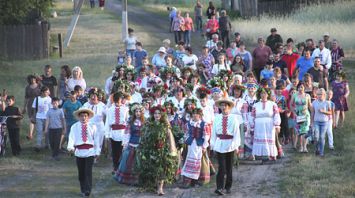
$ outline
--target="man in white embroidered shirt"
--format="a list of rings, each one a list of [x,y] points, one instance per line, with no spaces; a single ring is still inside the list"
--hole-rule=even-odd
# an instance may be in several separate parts
[[[227,194],[231,193],[232,182],[233,182],[232,176],[234,153],[240,145],[240,133],[238,120],[235,114],[230,114],[230,110],[235,104],[226,96],[215,102],[217,103],[215,104],[221,109],[222,113],[215,116],[215,119],[213,123],[212,135],[210,143],[211,149],[215,151],[217,156],[219,166],[217,176],[216,178],[217,188],[214,192],[218,195],[224,195],[223,189]],[[226,181],[225,178],[225,174],[226,176]]]
[[[69,152],[73,152],[76,157],[76,163],[78,168],[78,172],[80,184],[81,192],[85,197],[89,197],[91,192],[92,184],[92,169],[95,158],[100,155],[101,150],[100,145],[99,138],[99,134],[97,133],[97,129],[95,125],[91,123],[89,123],[89,119],[95,115],[93,111],[89,109],[80,109],[76,111],[75,110],[74,115],[80,120],[73,125],[72,125],[69,136],[68,144],[67,148]]]

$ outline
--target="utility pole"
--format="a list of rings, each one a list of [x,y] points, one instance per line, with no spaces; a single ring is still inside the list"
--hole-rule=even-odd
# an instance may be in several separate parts
[[[128,24],[127,7],[127,0],[122,0],[122,40],[125,40],[127,38],[128,34]]]

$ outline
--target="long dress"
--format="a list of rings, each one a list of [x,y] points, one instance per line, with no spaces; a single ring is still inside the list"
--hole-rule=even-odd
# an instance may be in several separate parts
[[[25,89],[25,99],[29,99],[28,100],[26,107],[26,110],[28,114],[28,117],[31,118],[34,116],[34,111],[32,111],[32,105],[35,98],[40,95],[40,85],[39,85],[35,88],[31,88],[29,84]]]
[[[140,140],[142,123],[138,120],[136,120],[130,127],[126,129],[126,135],[127,135],[125,139],[124,144],[128,144],[122,155],[121,161],[115,174],[114,178],[117,182],[127,184],[137,184],[138,182],[138,175],[136,171],[136,165],[137,159],[136,161],[137,156],[136,153]]]
[[[197,122],[191,121],[185,125],[187,130],[186,135],[186,141],[185,141],[188,146],[188,150],[185,162],[182,171],[181,175],[194,180],[199,180],[204,183],[208,183],[210,180],[209,162],[207,153],[203,153],[203,148],[207,149],[209,137],[207,133],[207,124],[202,121]],[[203,155],[207,156],[205,159],[204,163],[202,163]]]
[[[238,153],[239,151],[239,156],[244,157],[244,144],[245,140],[244,135],[245,137],[244,130],[244,125],[246,128],[247,124],[247,105],[246,101],[242,98],[237,98],[237,99],[233,97],[232,100],[235,104],[231,111],[231,114],[235,114],[237,116],[240,126],[240,139],[241,144]]]
[[[147,189],[154,190],[158,181],[163,180],[167,183],[171,183],[175,178],[178,167],[178,160],[174,137],[173,136],[168,121],[162,122],[149,121],[143,126],[140,145],[137,152],[138,156],[138,165],[137,169],[139,173],[139,182],[143,187]]]
[[[245,100],[246,104],[246,106],[244,107],[246,111],[246,116],[248,124],[247,129],[248,130],[244,131],[244,156],[247,158],[251,156],[253,145],[253,140],[254,136],[251,130],[252,118],[252,110],[257,100],[256,96],[251,97],[247,93],[243,99]]]
[[[295,94],[294,96],[294,100],[296,115],[294,116],[301,116],[305,115],[306,116],[306,120],[305,122],[297,123],[296,119],[295,121],[296,125],[296,127],[295,127],[298,134],[299,135],[303,135],[308,133],[310,126],[310,114],[308,108],[307,99],[308,97],[310,101],[310,97],[307,93],[306,96],[304,98],[300,98],[298,94]]]
[[[346,94],[346,87],[348,83],[345,81],[341,82],[333,81],[331,85],[332,85],[333,95],[332,101],[335,105],[335,110],[340,111],[348,111],[348,107],[347,100],[344,95]]]
[[[254,134],[252,154],[256,156],[264,156],[271,157],[275,158],[278,154],[275,139],[275,128],[280,125],[281,121],[279,112],[276,103],[269,101],[264,102],[259,102],[255,104],[253,108],[252,115],[254,121],[251,127],[254,128]]]

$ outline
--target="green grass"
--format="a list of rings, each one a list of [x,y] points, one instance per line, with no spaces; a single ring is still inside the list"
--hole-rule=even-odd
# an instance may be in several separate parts
[[[324,4],[307,7],[301,10],[296,11],[296,13],[284,17],[264,15],[257,18],[235,20],[233,23],[234,30],[240,32],[243,39],[256,44],[256,39],[259,35],[265,37],[270,34],[270,28],[275,27],[277,28],[278,32],[285,40],[290,37],[294,39],[295,43],[302,42],[309,38],[312,38],[316,40],[322,39],[322,37],[325,32],[329,32],[331,39],[337,39],[345,51],[347,57],[355,57],[355,42],[353,38],[353,32],[355,25],[355,13],[353,8],[355,7],[355,1],[348,1],[334,4]]]
[[[280,190],[283,197],[355,197],[355,160],[354,156],[355,148],[354,144],[355,138],[353,131],[355,128],[354,118],[352,116],[355,110],[352,108],[355,104],[354,96],[350,94],[350,98],[349,102],[350,110],[347,114],[345,125],[343,128],[333,131],[334,137],[335,153],[333,153],[328,149],[328,144],[326,140],[325,158],[323,159],[315,156],[313,152],[313,146],[309,144],[310,153],[306,155],[296,153],[292,156],[291,163],[288,163],[281,174],[281,179],[279,183]],[[355,92],[354,83],[355,78],[354,76],[355,72],[351,69],[355,62],[353,61],[345,61],[346,71],[349,77],[351,93]]]

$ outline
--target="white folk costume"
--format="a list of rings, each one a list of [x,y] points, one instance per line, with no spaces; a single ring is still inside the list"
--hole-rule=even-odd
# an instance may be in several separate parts
[[[241,141],[240,144],[239,153],[242,155],[240,156],[244,156],[244,145],[245,139],[244,137],[245,133],[244,129],[248,126],[247,121],[247,104],[243,98],[237,98],[231,97],[231,99],[234,103],[234,107],[231,110],[231,114],[233,114],[237,116],[238,121],[240,125],[240,137]]]
[[[74,151],[74,155],[76,156],[76,162],[78,169],[79,180],[80,184],[81,192],[87,196],[89,196],[91,192],[92,184],[92,169],[94,161],[94,157],[100,155],[101,149],[99,139],[100,139],[100,135],[97,131],[96,125],[92,123],[86,123],[84,124],[80,122],[75,122],[77,123],[73,124],[70,130],[68,141],[68,145],[67,147],[68,151]],[[91,116],[94,113],[89,110],[85,109],[81,109],[76,112],[90,112]]]
[[[123,142],[125,137],[124,135],[126,128],[128,118],[128,114],[129,108],[125,105],[119,105],[121,106],[112,105],[107,111],[107,113],[105,125],[105,136],[106,138],[111,140],[112,155],[113,165],[113,170],[116,171],[118,167],[120,158],[122,153],[123,146]]]
[[[216,151],[219,166],[217,176],[217,188],[216,193],[221,193],[223,189],[231,190],[233,179],[233,165],[234,153],[240,145],[240,135],[239,124],[238,119],[236,115],[232,114],[226,115],[220,114],[215,117],[212,132],[211,140],[210,142],[212,150]]]
[[[253,96],[251,96],[247,93],[243,98],[246,103],[246,108],[245,106],[246,111],[246,115],[247,123],[248,124],[247,129],[244,133],[244,153],[245,157],[249,157],[252,155],[253,141],[253,134],[251,130],[250,131],[251,127],[252,115],[251,115],[254,104],[258,101],[257,100],[256,94]]]
[[[254,136],[252,154],[256,156],[262,156],[271,157],[276,159],[278,153],[275,141],[275,128],[280,126],[281,120],[278,110],[277,104],[271,101],[264,102],[259,102],[254,105],[252,112],[252,118],[253,118],[251,127],[254,129]]]
[[[214,114],[214,110],[212,106],[206,105],[205,107],[201,107],[202,111],[203,111],[203,115],[202,120],[206,123],[207,127],[207,134],[209,135],[209,139],[210,139],[212,131],[212,127],[215,115]]]
[[[202,163],[203,149],[207,149],[209,137],[207,133],[207,125],[204,121],[200,121],[196,122],[191,120],[186,125],[185,142],[188,146],[188,150],[185,162],[182,171],[181,175],[191,179],[196,180],[200,179],[205,182],[209,182],[210,176],[209,171],[202,171],[206,173],[201,175]],[[204,170],[209,170],[209,159],[208,162],[204,163]]]
[[[102,147],[103,142],[104,138],[104,132],[105,134],[104,125],[104,117],[106,114],[106,107],[104,103],[100,102],[97,104],[91,104],[90,102],[86,102],[82,107],[83,108],[92,110],[94,112],[94,116],[90,119],[90,122],[95,124],[97,128],[97,132],[99,136],[100,147]]]

